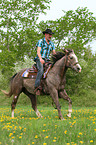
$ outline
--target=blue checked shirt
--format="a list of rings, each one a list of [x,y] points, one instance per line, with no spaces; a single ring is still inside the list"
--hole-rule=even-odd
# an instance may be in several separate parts
[[[55,47],[53,42],[51,40],[48,45],[45,39],[45,36],[42,40],[41,38],[36,45],[36,47],[41,47],[41,51],[40,51],[42,59],[43,58],[49,59],[50,54],[54,49],[55,51]],[[35,58],[35,61],[38,57],[37,55]]]

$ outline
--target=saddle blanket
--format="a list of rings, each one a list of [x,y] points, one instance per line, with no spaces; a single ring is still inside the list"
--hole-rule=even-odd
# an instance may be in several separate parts
[[[22,77],[28,77],[29,71],[28,73],[28,69],[25,71],[24,72],[22,75]]]

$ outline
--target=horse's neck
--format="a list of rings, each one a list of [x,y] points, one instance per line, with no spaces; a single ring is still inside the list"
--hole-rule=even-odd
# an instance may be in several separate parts
[[[56,72],[56,73],[64,75],[64,72],[65,74],[67,69],[65,69],[65,62],[66,64],[65,59],[65,57],[62,58],[55,63],[55,67],[57,71]]]

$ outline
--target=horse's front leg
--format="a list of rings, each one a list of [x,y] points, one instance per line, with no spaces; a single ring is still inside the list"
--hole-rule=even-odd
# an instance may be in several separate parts
[[[64,120],[64,119],[61,113],[61,108],[59,103],[58,92],[55,88],[51,87],[50,90],[50,94],[55,104],[58,111],[59,118],[62,120]]]
[[[69,107],[67,116],[70,118],[71,117],[72,109],[72,102],[70,98],[67,94],[65,90],[61,91],[59,93],[60,98],[64,98],[63,99],[68,101],[69,103]]]

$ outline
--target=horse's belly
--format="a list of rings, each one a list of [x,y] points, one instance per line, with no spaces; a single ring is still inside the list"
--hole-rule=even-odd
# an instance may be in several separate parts
[[[31,79],[25,78],[27,79],[23,79],[23,85],[27,90],[29,92],[34,94],[35,84],[35,79]]]

